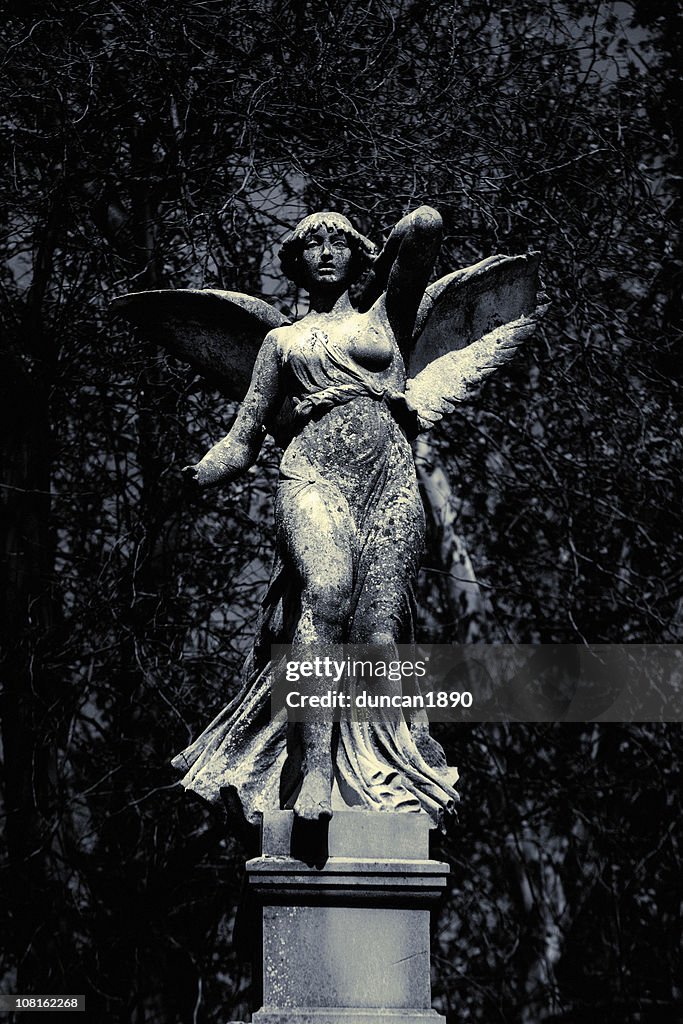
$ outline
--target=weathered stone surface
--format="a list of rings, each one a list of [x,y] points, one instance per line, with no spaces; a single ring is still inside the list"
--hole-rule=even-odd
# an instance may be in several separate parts
[[[283,1011],[259,1011],[252,1019],[254,1024],[384,1024],[444,1024],[445,1018],[432,1010],[421,1011],[385,1008],[373,1009],[349,1009],[341,1007],[330,1007],[315,1009],[290,1009]]]
[[[424,814],[403,816],[397,824],[392,815],[367,813],[352,811],[338,811],[324,830],[328,856],[336,858],[385,858],[426,861],[429,857],[429,833]],[[296,860],[297,826],[290,811],[272,811],[263,817],[261,843],[262,855],[269,858],[293,856]],[[301,839],[300,847],[304,845],[306,836]]]
[[[539,285],[539,253],[528,253],[520,256],[493,255],[474,265],[451,273],[428,286],[417,315],[413,343],[408,363],[409,375],[414,377],[440,357],[467,347],[500,326],[516,321],[522,314],[532,318],[537,312]]]
[[[309,843],[295,839],[296,821],[290,812],[277,812],[264,817],[262,856],[247,862],[250,889],[262,908],[264,1007],[253,1016],[254,1024],[283,1024],[288,1020],[334,1024],[374,1024],[385,1019],[400,1024],[436,1023],[443,1019],[431,1009],[429,953],[430,907],[446,886],[447,865],[428,860],[428,817],[422,813],[408,816],[357,811],[337,812],[331,822],[310,824]],[[327,849],[327,857],[315,868],[306,863],[318,856],[321,845]],[[299,842],[301,859],[287,855]],[[323,845],[314,830],[327,832]]]
[[[341,722],[336,737],[331,724],[302,723],[289,733],[284,719],[270,719],[271,645],[374,644],[386,648],[412,639],[412,594],[422,551],[425,527],[410,441],[420,429],[428,429],[498,365],[502,365],[533,329],[536,321],[537,256],[492,257],[427,286],[441,239],[441,217],[426,205],[400,220],[380,253],[341,215],[324,211],[305,218],[282,243],[283,272],[310,292],[310,312],[293,325],[265,303],[248,296],[214,290],[140,293],[117,300],[116,310],[141,325],[234,396],[241,396],[249,372],[252,380],[230,432],[185,473],[189,484],[207,486],[233,479],[253,465],[267,431],[276,434],[284,447],[275,513],[278,552],[252,652],[244,667],[240,699],[218,715],[199,738],[173,760],[185,774],[182,784],[218,804],[222,790],[233,793],[253,825],[263,812],[291,806],[303,821],[331,817],[333,783],[346,804],[372,810],[425,811],[436,826],[454,808],[457,771],[447,765],[441,748],[429,737],[425,720],[372,723]],[[407,382],[404,359],[416,377]],[[362,283],[352,302],[349,287]]]
[[[277,643],[303,647],[348,643],[381,645],[386,651],[412,638],[412,592],[423,544],[424,520],[408,433],[417,423],[405,400],[406,377],[402,351],[410,341],[414,320],[440,241],[440,216],[425,206],[402,220],[372,267],[372,285],[379,300],[361,309],[352,304],[348,288],[372,259],[374,247],[341,216],[327,212],[307,217],[283,244],[281,259],[286,272],[310,291],[310,311],[300,322],[269,331],[256,360],[251,385],[230,433],[188,471],[200,486],[234,478],[255,461],[265,430],[285,398],[293,409],[291,435],[282,458],[275,513],[279,551],[253,654],[244,673],[244,701],[219,718],[175,762],[187,771],[184,784],[215,801],[222,786],[234,786],[250,820],[279,806],[292,807],[299,818],[312,821],[332,816],[332,788],[335,780],[347,804],[373,809],[427,812],[435,824],[454,806],[457,771],[447,765],[440,746],[426,737],[426,722],[340,723],[334,761],[332,723],[300,723],[288,737],[285,757],[286,721],[265,721],[270,688],[270,644]]]

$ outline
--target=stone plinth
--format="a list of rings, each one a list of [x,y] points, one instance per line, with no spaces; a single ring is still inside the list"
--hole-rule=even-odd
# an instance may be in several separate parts
[[[438,1024],[445,1019],[431,1009],[429,909],[445,888],[448,865],[429,860],[428,843],[429,820],[426,814],[337,811],[330,823],[307,825],[295,820],[291,812],[281,811],[264,816],[261,856],[246,863],[250,888],[262,909],[263,941],[263,1007],[253,1016],[253,1024],[375,1024],[385,1021],[395,1024]]]

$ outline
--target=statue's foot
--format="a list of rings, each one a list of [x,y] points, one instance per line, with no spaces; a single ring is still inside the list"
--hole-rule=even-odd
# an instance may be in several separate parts
[[[312,770],[306,773],[299,795],[293,807],[294,813],[298,818],[310,821],[324,820],[332,818],[331,793],[331,781],[324,772]]]

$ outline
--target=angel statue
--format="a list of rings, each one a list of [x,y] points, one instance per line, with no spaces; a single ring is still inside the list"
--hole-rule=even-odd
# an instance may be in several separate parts
[[[440,244],[442,227],[438,211],[424,205],[398,221],[380,252],[339,213],[321,212],[305,217],[284,240],[279,256],[284,275],[310,293],[310,311],[294,324],[264,301],[233,292],[195,289],[136,293],[115,300],[116,312],[137,323],[241,403],[230,432],[185,472],[199,488],[233,480],[254,464],[267,432],[283,447],[275,504],[277,551],[268,589],[262,602],[255,641],[243,669],[240,693],[172,763],[185,772],[182,784],[213,803],[232,793],[250,824],[268,809],[291,808],[300,819],[330,818],[334,805],[372,810],[425,811],[437,826],[454,806],[456,774],[423,719],[291,724],[270,712],[271,645],[372,644],[384,647],[413,640],[413,591],[423,546],[425,524],[410,441],[467,398],[485,377],[510,359],[533,330],[544,307],[538,304],[538,255],[494,256],[428,284]]]

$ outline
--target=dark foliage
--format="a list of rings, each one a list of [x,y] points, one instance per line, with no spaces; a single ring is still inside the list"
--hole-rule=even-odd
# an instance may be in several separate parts
[[[272,542],[270,503],[278,453],[269,449],[243,482],[190,508],[181,499],[178,469],[224,432],[233,411],[190,373],[108,316],[107,301],[121,292],[166,286],[213,285],[263,295],[287,310],[302,310],[273,260],[277,242],[301,214],[315,208],[339,208],[376,241],[404,211],[426,200],[446,219],[441,274],[492,253],[540,249],[552,308],[540,336],[518,362],[431,440],[457,496],[458,522],[491,608],[490,637],[520,642],[675,642],[682,603],[678,484],[683,466],[675,351],[681,328],[681,143],[675,75],[681,60],[681,14],[666,0],[623,2],[470,1],[179,3],[33,0],[3,24],[1,235],[3,472],[1,518],[7,578],[2,607],[2,838],[3,991],[87,993],[92,1019],[149,1024],[236,1019],[248,1013],[248,975],[230,943],[243,852],[215,814],[176,790],[168,760],[232,693],[267,574]],[[454,888],[436,922],[435,1004],[454,1021],[672,1021],[681,1017],[681,991],[675,982],[680,892],[680,734],[677,726],[564,726],[443,728],[440,738],[463,774],[462,818],[440,851],[454,866]],[[432,551],[422,600],[437,638],[448,642],[458,627]]]

